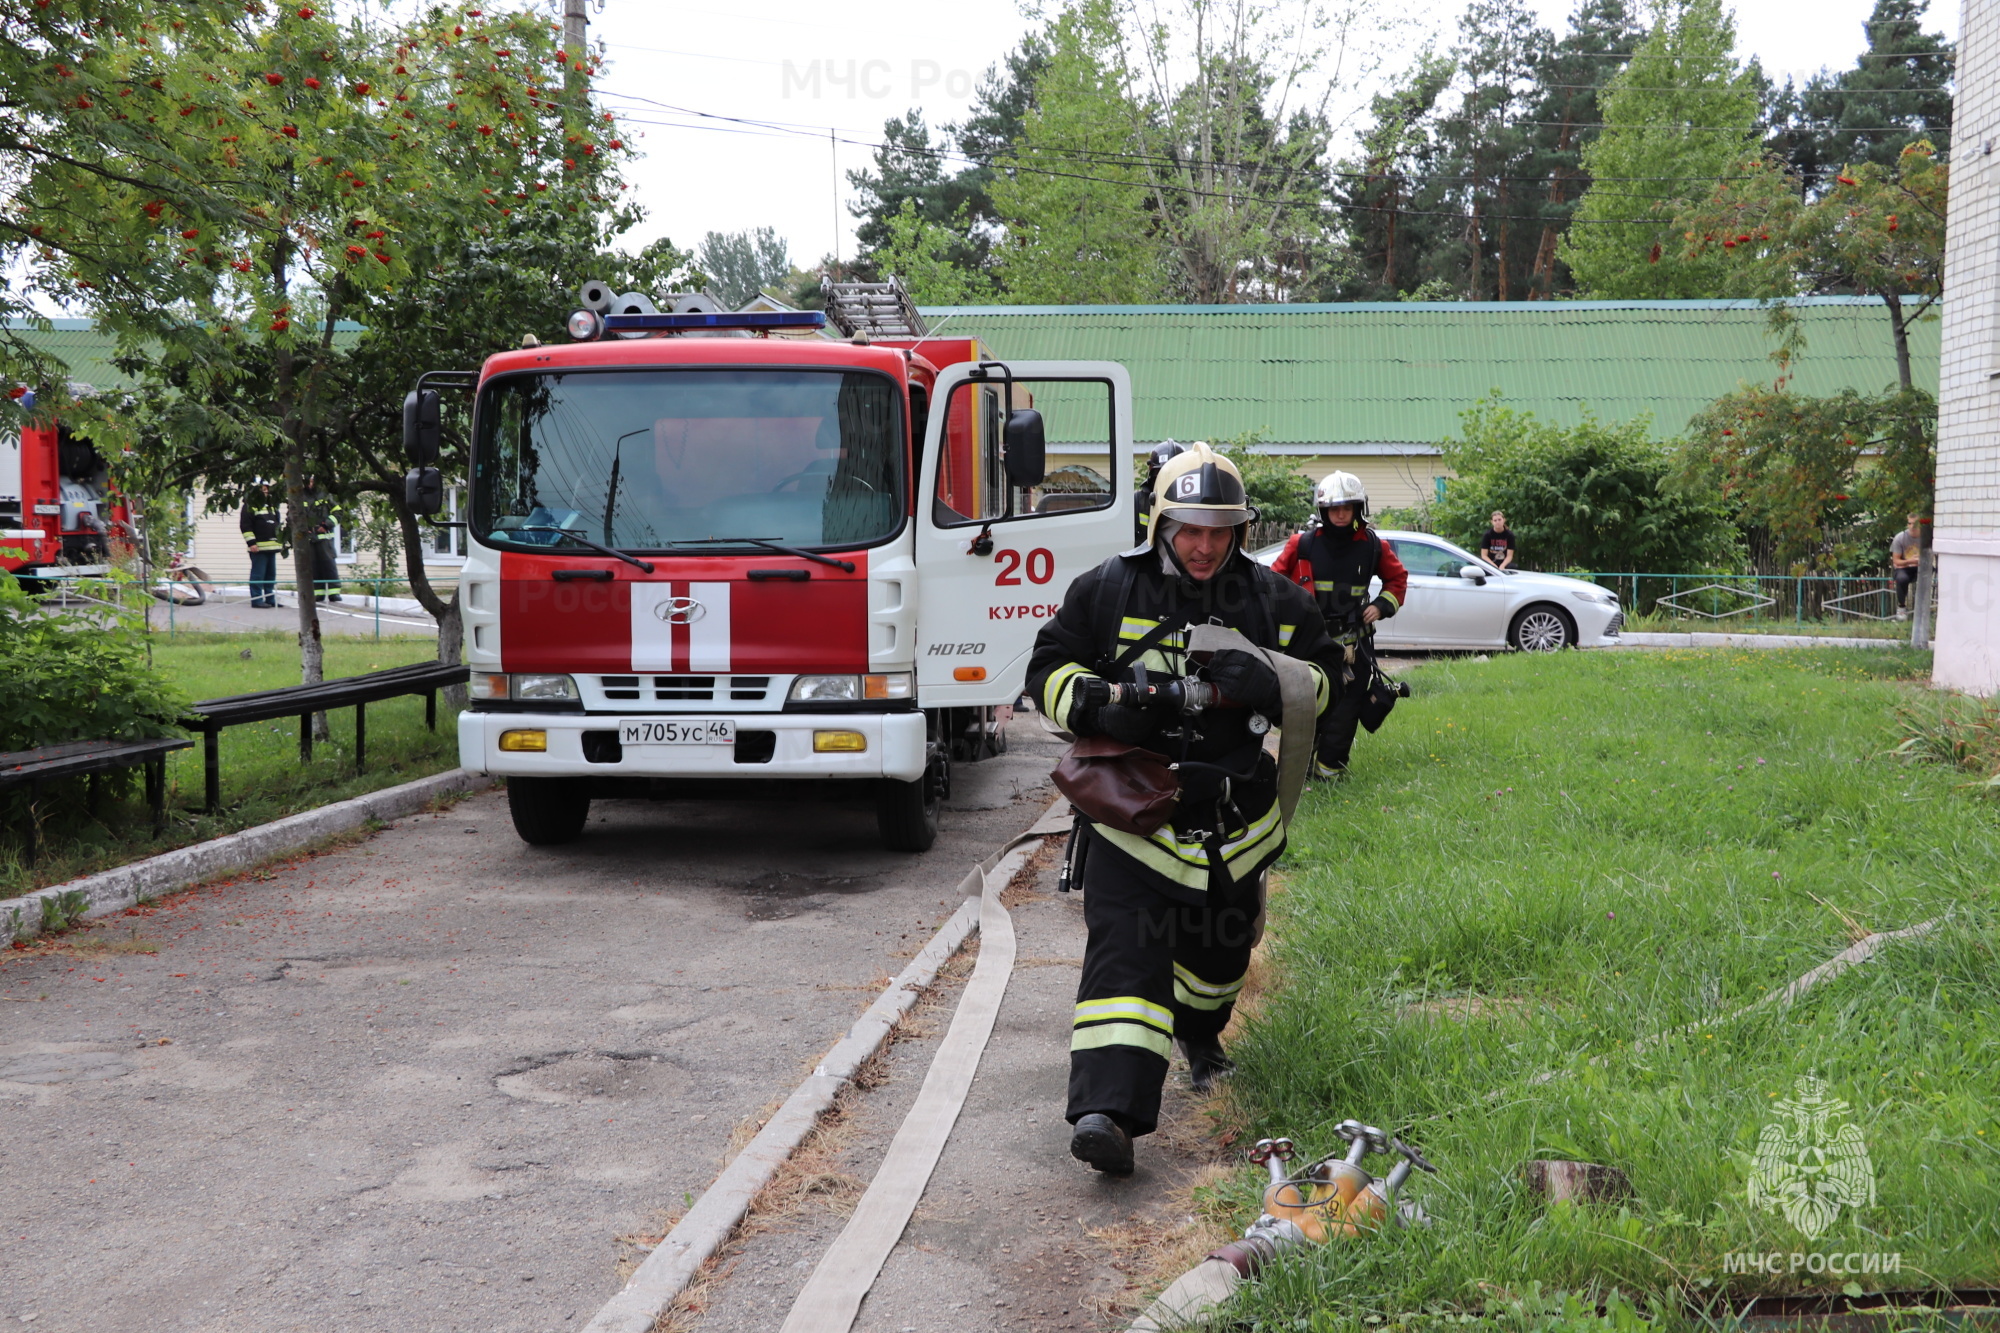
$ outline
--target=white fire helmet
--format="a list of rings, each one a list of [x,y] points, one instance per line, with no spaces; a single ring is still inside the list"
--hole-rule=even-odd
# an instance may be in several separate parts
[[[1335,471],[1323,478],[1314,489],[1314,508],[1322,513],[1335,505],[1349,504],[1355,506],[1355,518],[1364,518],[1367,512],[1367,493],[1364,485],[1358,477],[1346,471]]]

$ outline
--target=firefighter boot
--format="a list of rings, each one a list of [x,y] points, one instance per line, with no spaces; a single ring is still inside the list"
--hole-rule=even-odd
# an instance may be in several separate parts
[[[1237,1068],[1226,1055],[1218,1036],[1182,1037],[1176,1040],[1188,1062],[1193,1089],[1196,1093],[1205,1095],[1210,1092],[1217,1081],[1232,1076]]]
[[[1090,1113],[1079,1118],[1074,1127],[1071,1148],[1072,1156],[1090,1165],[1094,1170],[1116,1176],[1130,1175],[1134,1169],[1133,1145],[1129,1133],[1110,1116],[1102,1113]]]

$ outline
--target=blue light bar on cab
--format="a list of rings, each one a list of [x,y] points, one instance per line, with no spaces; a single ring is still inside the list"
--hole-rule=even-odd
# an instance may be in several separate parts
[[[726,329],[767,330],[782,329],[816,329],[825,327],[826,317],[822,312],[812,311],[784,312],[755,312],[609,314],[604,317],[605,333],[649,331],[680,331]]]

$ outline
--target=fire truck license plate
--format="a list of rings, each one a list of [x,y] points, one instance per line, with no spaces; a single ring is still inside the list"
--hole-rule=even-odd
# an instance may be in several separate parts
[[[620,735],[622,745],[733,745],[736,737],[736,725],[734,719],[668,718],[669,719],[621,720]]]

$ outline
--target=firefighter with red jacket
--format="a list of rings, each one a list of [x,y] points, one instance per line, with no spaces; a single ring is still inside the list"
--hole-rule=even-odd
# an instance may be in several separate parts
[[[1358,477],[1340,470],[1325,477],[1315,489],[1314,501],[1320,522],[1309,531],[1293,535],[1271,568],[1312,593],[1325,619],[1327,632],[1344,650],[1345,665],[1333,687],[1333,701],[1320,719],[1315,770],[1319,777],[1333,777],[1347,770],[1356,728],[1377,675],[1373,639],[1375,623],[1395,615],[1407,597],[1408,573],[1393,551],[1367,524],[1367,491]],[[1382,591],[1371,599],[1368,585],[1379,576]]]

